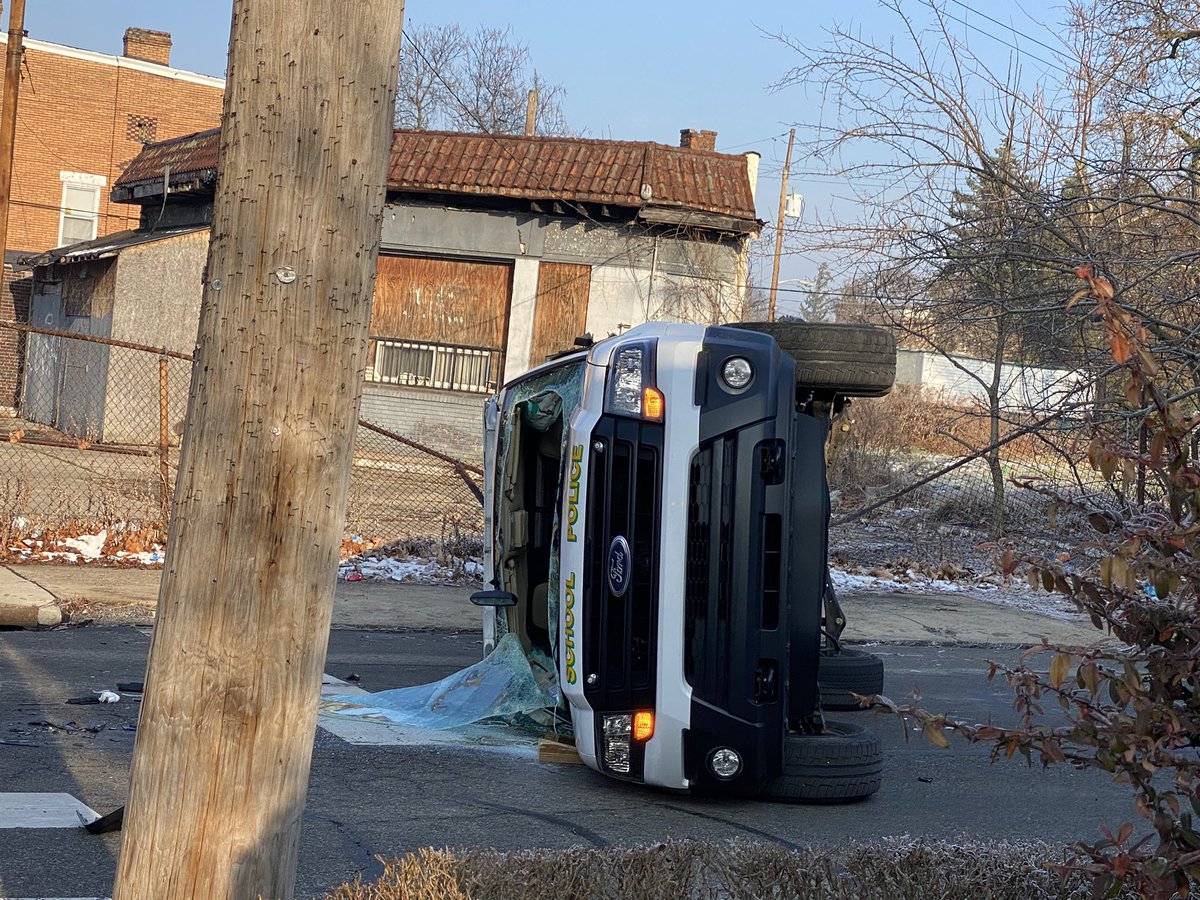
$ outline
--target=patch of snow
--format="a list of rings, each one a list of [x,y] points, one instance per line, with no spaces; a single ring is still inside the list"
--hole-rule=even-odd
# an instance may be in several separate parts
[[[1038,614],[1063,621],[1082,622],[1086,619],[1066,596],[1032,590],[1023,581],[1013,580],[1006,584],[984,579],[963,581],[953,581],[928,577],[911,569],[889,578],[881,574],[856,574],[833,568],[830,575],[838,594],[904,593],[923,594],[955,594],[964,598]]]
[[[104,546],[108,537],[108,530],[103,530],[96,535],[82,535],[76,538],[69,538],[62,541],[62,545],[77,551],[86,559],[98,559],[102,555]]]

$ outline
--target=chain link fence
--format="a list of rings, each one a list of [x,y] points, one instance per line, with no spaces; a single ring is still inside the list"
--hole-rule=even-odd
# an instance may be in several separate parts
[[[1089,530],[1071,502],[1123,516],[1156,500],[1158,488],[1137,471],[1118,472],[1111,482],[1091,466],[1088,456],[1089,443],[1100,434],[1107,443],[1136,448],[1145,424],[1139,414],[1081,391],[1046,411],[992,410],[980,403],[965,402],[915,388],[899,387],[886,399],[855,402],[835,426],[828,469],[833,502],[831,546],[837,561],[864,566],[887,561],[892,571],[906,567],[936,573],[942,566],[951,577],[959,567],[985,572],[998,545],[1017,541],[1025,550],[1086,555]]]
[[[0,556],[74,537],[108,531],[110,547],[144,543],[164,538],[178,465],[192,366],[190,355],[133,343],[0,321],[0,336],[19,338],[24,357],[15,416],[0,416]],[[367,546],[403,542],[457,556],[478,555],[483,528],[481,502],[482,470],[477,463],[461,461],[446,450],[428,446],[363,420],[357,431],[345,535],[357,545]]]
[[[952,402],[913,388],[898,387],[887,399],[855,402],[834,426],[829,472],[833,503],[832,549],[838,561],[867,566],[878,564],[987,568],[992,543],[1018,535],[1025,545],[1070,546],[1086,531],[1068,512],[1054,512],[1054,495],[1088,499],[1094,505],[1118,511],[1153,502],[1156,487],[1132,474],[1110,486],[1087,462],[1087,446],[1099,424],[1130,447],[1138,444],[1140,421],[1126,411],[1105,416],[1102,404],[1068,401],[1040,414],[992,413],[977,403]],[[0,321],[0,338],[19,339],[24,361],[15,417],[0,418],[0,554],[20,548],[21,541],[109,532],[110,545],[120,546],[120,535],[133,535],[129,546],[164,537],[176,474],[191,372],[191,356],[148,346]],[[438,429],[423,429],[424,444],[367,419],[357,429],[345,534],[353,546],[402,545],[419,554],[466,558],[481,555],[483,532],[479,448],[438,445]]]

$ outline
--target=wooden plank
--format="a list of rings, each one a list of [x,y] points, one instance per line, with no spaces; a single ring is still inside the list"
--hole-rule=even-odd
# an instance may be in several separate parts
[[[498,263],[399,256],[379,256],[371,328],[372,336],[502,349],[508,313],[512,269],[508,263]]]
[[[538,761],[543,763],[583,765],[583,763],[574,744],[564,742],[556,736],[547,736],[538,741]]]
[[[574,340],[585,332],[590,289],[591,267],[587,265],[542,262],[539,267],[530,360],[530,366],[541,365],[549,355],[574,347]]]
[[[656,207],[645,207],[638,212],[638,219],[649,223],[678,225],[726,231],[738,234],[757,234],[761,228],[759,222],[721,214],[693,210]]]

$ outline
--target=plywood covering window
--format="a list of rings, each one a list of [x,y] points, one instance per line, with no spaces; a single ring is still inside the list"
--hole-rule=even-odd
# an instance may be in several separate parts
[[[492,391],[500,374],[506,332],[511,288],[511,268],[509,264],[380,255],[371,324],[372,352],[367,378],[376,382],[474,392]]]
[[[530,366],[541,365],[550,355],[573,348],[575,339],[585,333],[590,288],[591,266],[543,262],[539,265],[537,294],[534,311],[534,323],[530,359]]]

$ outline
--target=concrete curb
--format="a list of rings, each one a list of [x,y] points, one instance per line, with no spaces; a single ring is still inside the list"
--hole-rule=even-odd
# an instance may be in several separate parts
[[[0,627],[13,628],[44,628],[57,626],[63,622],[62,611],[54,595],[25,578],[7,567],[0,566]]]

